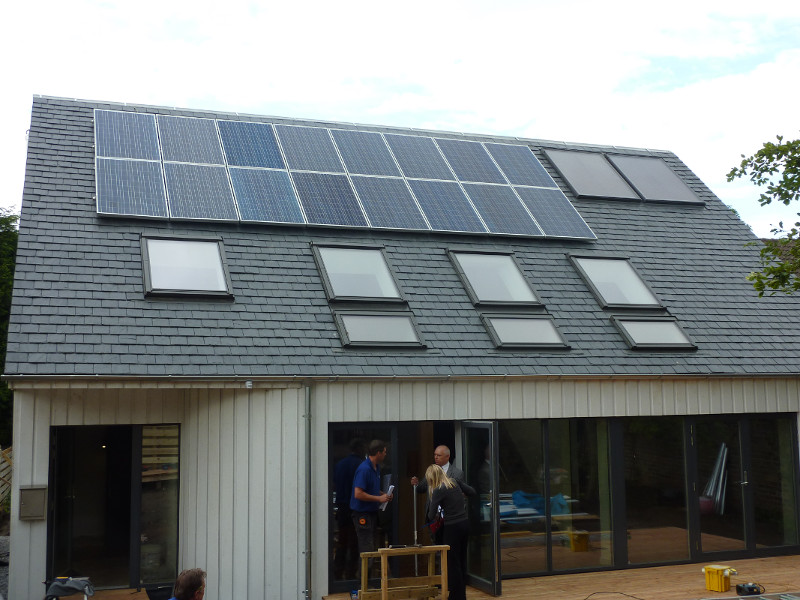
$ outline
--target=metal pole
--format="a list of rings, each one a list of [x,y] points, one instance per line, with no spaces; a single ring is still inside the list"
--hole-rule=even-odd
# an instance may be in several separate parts
[[[418,529],[417,514],[417,486],[416,483],[413,487],[412,502],[413,500],[413,515],[414,529],[413,538],[415,548],[418,544],[417,533]],[[415,576],[418,576],[418,555],[415,553],[414,558]]]

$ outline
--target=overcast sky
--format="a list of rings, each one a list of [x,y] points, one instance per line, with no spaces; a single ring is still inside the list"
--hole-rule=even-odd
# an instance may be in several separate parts
[[[97,0],[47,0],[9,3],[4,9],[0,35],[4,92],[0,95],[0,206],[20,207],[31,102],[34,94],[236,112],[673,150],[724,202],[737,210],[759,236],[768,236],[772,223],[796,221],[800,206],[760,208],[757,189],[748,182],[727,183],[725,173],[778,134],[794,139],[800,134],[800,1],[704,0],[662,2],[634,1],[521,0],[368,2],[185,0],[121,2]]]

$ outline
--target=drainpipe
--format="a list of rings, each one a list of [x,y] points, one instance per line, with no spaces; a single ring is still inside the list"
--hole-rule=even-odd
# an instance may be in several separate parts
[[[305,479],[305,563],[306,588],[304,592],[306,600],[310,600],[312,596],[312,552],[311,548],[312,540],[311,532],[312,520],[311,513],[312,479],[311,471],[312,467],[311,443],[312,437],[311,414],[311,385],[305,386],[305,411],[304,415],[305,425],[305,444],[306,456]]]

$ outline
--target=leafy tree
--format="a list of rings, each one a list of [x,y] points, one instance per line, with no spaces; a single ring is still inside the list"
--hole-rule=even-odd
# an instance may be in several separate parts
[[[759,201],[763,207],[775,201],[787,205],[800,199],[800,140],[784,141],[783,136],[777,136],[777,143],[766,142],[760,150],[750,157],[742,156],[741,164],[730,171],[727,176],[729,182],[741,177],[748,177],[757,186],[766,188],[765,192],[760,194]],[[781,221],[772,233],[783,237],[765,240],[760,253],[762,267],[761,271],[751,273],[748,277],[761,297],[766,293],[772,295],[778,292],[790,294],[800,289],[800,226],[800,220],[787,230]]]
[[[0,208],[0,364],[5,365],[7,337],[11,304],[18,235],[18,224],[19,216],[9,209]],[[12,444],[13,401],[13,394],[5,382],[0,382],[0,446],[6,447]]]

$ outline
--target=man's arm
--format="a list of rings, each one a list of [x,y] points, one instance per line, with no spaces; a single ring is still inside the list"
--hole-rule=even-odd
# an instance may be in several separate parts
[[[354,487],[354,496],[357,500],[371,502],[376,502],[381,503],[389,501],[393,498],[393,495],[383,493],[379,495],[373,495],[369,494],[359,487]]]

